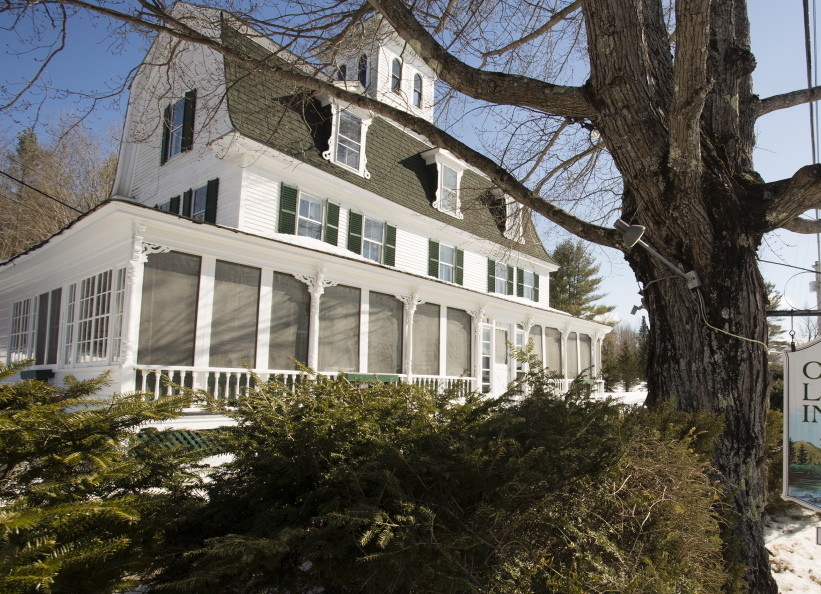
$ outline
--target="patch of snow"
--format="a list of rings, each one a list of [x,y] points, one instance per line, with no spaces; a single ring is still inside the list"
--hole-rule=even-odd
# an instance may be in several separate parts
[[[620,391],[603,393],[602,397],[609,397],[628,405],[643,405],[647,395],[646,387],[644,390],[640,390],[627,392]]]
[[[821,515],[797,506],[793,506],[778,515],[764,517],[764,532],[766,547],[770,554],[770,566],[780,592],[808,593],[821,591],[821,545],[817,544],[817,530],[821,525]]]

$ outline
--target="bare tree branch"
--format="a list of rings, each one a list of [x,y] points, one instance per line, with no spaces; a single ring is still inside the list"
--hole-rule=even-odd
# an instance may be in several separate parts
[[[483,62],[491,57],[503,54],[529,42],[543,35],[557,24],[567,18],[581,6],[581,0],[576,0],[568,6],[552,15],[549,20],[540,27],[532,32],[500,48],[486,52],[482,54]]]
[[[803,167],[796,172],[792,178],[762,185],[762,197],[766,206],[765,218],[769,231],[789,225],[800,227],[800,223],[792,224],[804,211],[821,205],[821,164],[816,164]]]
[[[396,31],[409,45],[437,74],[445,82],[470,97],[495,103],[535,108],[553,114],[572,117],[589,117],[594,112],[582,88],[578,87],[556,85],[524,76],[499,72],[484,71],[468,65],[445,50],[412,15],[401,0],[369,0],[371,4],[384,15]]]
[[[708,16],[710,0],[680,0],[676,6],[677,38],[674,80],[673,101],[669,116],[669,148],[670,164],[679,180],[681,188],[693,188],[697,185],[701,170],[700,135],[700,118],[709,86],[705,86],[707,71],[707,49],[709,30],[709,21]]]
[[[797,218],[783,223],[780,228],[800,234],[812,234],[821,233],[821,220],[817,219],[808,219],[799,217]]]
[[[821,100],[821,86],[817,86],[809,89],[803,89],[773,96],[760,100],[754,107],[754,117],[757,118],[773,111],[784,109],[817,100]]]

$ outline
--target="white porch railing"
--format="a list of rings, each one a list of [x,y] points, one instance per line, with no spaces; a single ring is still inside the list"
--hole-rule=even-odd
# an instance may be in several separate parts
[[[454,391],[456,395],[463,396],[473,392],[477,389],[476,379],[471,377],[436,376],[426,375],[412,375],[412,384],[425,388],[435,389],[437,392],[442,393],[448,390]]]

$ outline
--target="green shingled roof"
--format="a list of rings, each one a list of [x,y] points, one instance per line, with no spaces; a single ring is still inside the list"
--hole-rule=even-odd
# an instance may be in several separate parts
[[[444,224],[461,229],[495,243],[504,249],[514,250],[543,261],[552,262],[529,220],[525,226],[525,243],[521,244],[505,238],[488,207],[491,185],[489,181],[469,170],[463,172],[460,195],[463,219],[457,219],[440,212],[432,206],[436,188],[436,168],[425,164],[421,153],[433,148],[381,118],[376,116],[368,129],[365,152],[370,179],[366,179],[333,164],[322,157],[322,152],[328,149],[331,121],[330,107],[322,105],[309,91],[290,83],[277,80],[269,75],[226,60],[225,67],[229,113],[235,129],[242,135]],[[223,31],[224,42],[249,55],[271,59],[269,52],[250,39],[225,25]]]

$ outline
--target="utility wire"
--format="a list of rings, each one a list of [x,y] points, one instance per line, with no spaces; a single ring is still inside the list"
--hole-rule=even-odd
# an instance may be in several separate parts
[[[8,178],[25,187],[37,192],[45,197],[58,203],[65,207],[70,209],[80,214],[84,214],[84,211],[78,209],[56,198],[37,188],[32,186],[27,183],[4,171],[0,170],[0,174]]]
[[[777,265],[791,268],[815,274],[818,272],[812,269],[800,267],[779,262],[766,260],[758,258],[757,257],[757,261],[760,262]]]

